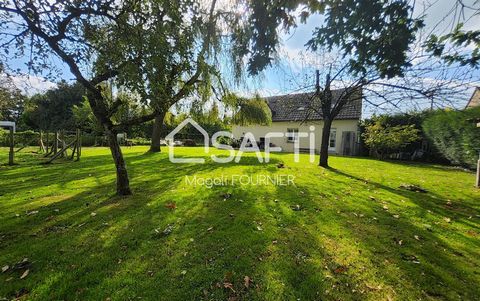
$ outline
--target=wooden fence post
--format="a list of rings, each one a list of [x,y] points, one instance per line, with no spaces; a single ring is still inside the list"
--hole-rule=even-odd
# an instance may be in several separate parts
[[[476,187],[479,188],[480,188],[480,155],[479,158],[477,162],[477,166],[476,179]]]
[[[54,143],[53,147],[54,149],[54,153],[55,155],[58,151],[58,142],[59,136],[58,131],[55,131],[54,139]]]
[[[9,160],[9,165],[14,165],[14,132],[13,127],[10,127],[10,143]]]
[[[480,188],[480,149],[479,151],[479,157],[477,163],[476,181],[476,187],[479,188]],[[477,128],[480,128],[480,121],[479,123],[477,119],[477,125],[476,123]]]
[[[40,139],[39,144],[41,152],[47,152],[45,145],[43,142],[43,133],[44,135],[43,131],[40,130]]]
[[[49,133],[47,130],[46,135],[46,153],[49,153]]]
[[[66,146],[65,139],[65,132],[63,129],[60,133],[60,139],[62,142],[61,148],[62,150],[65,149],[65,144]],[[63,153],[62,151],[61,157],[65,157],[67,156],[67,152],[65,150]]]
[[[77,148],[76,152],[77,156],[77,161],[79,161],[81,156],[81,133],[80,129],[77,129],[76,132],[77,144]]]

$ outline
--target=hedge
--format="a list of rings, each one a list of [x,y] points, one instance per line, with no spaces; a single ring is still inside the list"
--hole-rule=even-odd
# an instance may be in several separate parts
[[[424,132],[446,159],[447,159],[453,164],[459,165],[470,168],[475,168],[478,159],[480,148],[480,128],[476,128],[476,120],[480,118],[480,107],[469,109],[463,111],[447,110],[440,110],[433,113],[423,122],[423,128]]]
[[[15,147],[26,146],[39,146],[39,133],[32,131],[23,131],[21,132],[16,132],[14,137],[15,141]],[[97,135],[89,133],[82,133],[82,145],[86,147],[95,146],[108,146],[108,142],[104,136]],[[0,147],[9,147],[9,131],[4,129],[0,128]],[[129,138],[133,143],[135,145],[150,145],[150,140],[145,138]],[[54,138],[54,133],[50,132],[48,137],[49,145],[51,145]],[[75,136],[71,134],[66,135],[66,140],[71,141]],[[47,142],[47,133],[43,132],[43,141],[45,145]]]

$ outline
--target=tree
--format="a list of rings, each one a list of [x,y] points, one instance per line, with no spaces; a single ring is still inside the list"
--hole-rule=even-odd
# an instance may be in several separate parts
[[[216,27],[216,20],[220,16],[214,12],[216,1],[209,2],[208,6],[194,0],[187,0],[172,2],[160,0],[152,0],[137,4],[141,8],[130,16],[136,24],[127,32],[117,31],[109,44],[104,44],[103,39],[108,37],[99,36],[95,38],[94,43],[99,43],[105,47],[105,57],[100,57],[100,61],[121,62],[125,56],[138,53],[141,59],[129,65],[130,71],[118,75],[115,79],[115,83],[139,94],[143,103],[148,105],[156,112],[152,135],[151,153],[160,151],[160,139],[165,115],[172,106],[182,99],[189,97],[201,85],[208,87],[211,83],[210,74],[216,73],[213,63],[214,45],[218,31]]]
[[[6,41],[3,48],[5,56],[25,56],[31,51],[29,66],[33,71],[39,73],[49,65],[48,56],[53,53],[66,64],[79,83],[83,84],[91,108],[95,116],[104,129],[116,168],[117,181],[117,195],[131,195],[128,175],[121,149],[115,137],[119,129],[142,123],[152,119],[161,113],[162,105],[153,105],[150,111],[119,123],[115,123],[114,116],[123,103],[119,97],[106,97],[105,85],[99,85],[108,80],[114,80],[130,88],[140,79],[144,79],[137,66],[150,62],[155,55],[152,50],[135,43],[144,38],[148,38],[151,45],[158,42],[148,34],[150,28],[144,25],[154,18],[152,11],[144,10],[153,0],[145,3],[132,0],[118,2],[109,0],[65,1],[46,2],[42,0],[27,1],[15,0],[1,0],[0,5],[0,25],[2,36]],[[171,9],[161,10],[158,15],[165,19],[171,28],[178,30],[177,24],[193,17],[190,14],[196,2],[188,1],[176,1]],[[189,90],[192,85],[185,85],[184,89],[180,88],[176,94],[175,99],[181,99]],[[119,38],[126,46],[118,49],[122,51],[112,51],[111,45],[116,45]],[[156,1],[159,8],[170,6],[171,1]],[[201,72],[196,72],[186,83],[196,82]],[[176,67],[167,71],[176,73]],[[130,89],[134,92],[142,91],[139,89]],[[94,71],[92,76],[87,70]],[[144,99],[145,104],[150,99]],[[199,64],[204,64],[200,59]]]
[[[75,130],[75,125],[72,119],[72,110],[73,106],[80,104],[83,99],[85,90],[81,84],[77,83],[70,84],[64,81],[58,83],[56,88],[49,90],[42,94],[38,94],[34,95],[27,100],[26,108],[23,117],[26,124],[34,128],[42,130]]]
[[[326,47],[330,51],[337,46],[344,57],[348,56],[349,60],[340,69],[336,74],[327,73],[325,84],[322,91],[317,78],[316,94],[320,101],[321,110],[324,122],[319,165],[328,168],[328,143],[332,121],[338,115],[345,104],[356,94],[353,98],[361,97],[362,87],[374,79],[366,77],[374,73],[374,78],[390,78],[404,75],[404,68],[411,65],[407,60],[407,53],[411,45],[415,40],[415,34],[423,25],[422,21],[411,17],[412,8],[406,1],[369,1],[357,3],[351,2],[331,1],[337,5],[325,6],[326,20],[324,25],[316,29],[313,37],[306,45],[315,51],[320,47]],[[332,82],[345,70],[349,71],[358,78],[348,87],[341,94],[335,102],[333,102],[331,88]],[[356,6],[352,12],[352,5]]]
[[[450,70],[444,65],[438,62],[427,61],[425,54],[411,50],[415,46],[420,49],[424,41],[417,41],[418,34],[424,26],[422,17],[414,18],[412,2],[379,0],[369,1],[350,1],[330,0],[321,2],[309,1],[275,1],[265,5],[260,1],[250,1],[249,25],[235,27],[236,33],[233,37],[239,45],[236,50],[240,57],[249,58],[249,69],[251,73],[257,73],[270,65],[274,58],[279,43],[278,26],[282,25],[287,30],[296,26],[298,20],[295,16],[300,5],[300,21],[305,22],[311,14],[321,14],[325,19],[321,26],[317,28],[306,46],[321,63],[322,78],[317,77],[316,87],[307,110],[318,113],[324,121],[319,165],[328,167],[328,141],[332,122],[347,103],[361,99],[370,105],[378,107],[388,104],[395,108],[410,101],[415,108],[419,102],[428,99],[432,107],[439,102],[445,103],[458,98],[466,80],[472,74],[467,70]],[[338,88],[342,89],[334,97],[332,92]],[[291,82],[295,82],[299,77],[296,73]],[[311,78],[314,70],[309,70]]]
[[[373,123],[366,126],[363,136],[366,145],[381,159],[385,159],[385,155],[390,152],[399,150],[407,146],[407,145],[420,139],[420,130],[413,125],[404,125],[392,126],[385,124],[385,120],[381,118],[376,118]]]
[[[252,99],[243,97],[239,97],[234,94],[230,93],[224,97],[223,101],[227,107],[233,109],[232,120],[231,120],[233,124],[243,125],[256,124],[262,124],[267,125],[271,123],[272,119],[271,112],[266,101],[261,98],[258,94]]]
[[[87,99],[83,99],[85,100],[81,103],[72,107],[72,113],[74,122],[76,127],[84,130],[93,132],[97,134],[102,133],[102,128],[98,121],[95,117],[89,103]]]
[[[407,1],[387,1],[383,0],[365,1],[348,1],[332,0],[319,2],[311,1],[284,1],[278,0],[265,5],[262,1],[249,1],[251,10],[249,20],[251,25],[234,27],[234,41],[237,45],[238,57],[249,57],[249,72],[255,74],[270,65],[279,43],[277,26],[282,25],[287,30],[297,25],[294,14],[301,5],[300,21],[305,22],[311,14],[321,14],[326,18],[323,26],[317,28],[307,45],[310,50],[316,51],[320,49],[339,53],[348,58],[344,64],[335,70],[327,72],[323,87],[320,87],[320,79],[317,79],[316,92],[309,109],[320,112],[324,122],[319,164],[324,167],[328,167],[328,142],[332,121],[339,113],[345,104],[357,95],[362,96],[362,87],[372,79],[365,78],[374,71],[376,78],[390,78],[403,75],[404,68],[410,66],[406,55],[415,38],[415,34],[423,25],[422,20],[411,17],[412,7]],[[332,99],[332,83],[344,71],[355,76],[338,99]]]
[[[0,62],[0,120],[5,120],[19,122],[19,118],[23,112],[24,104],[24,97],[21,93],[19,89],[16,88],[13,82],[10,77],[4,74],[4,69],[2,64]]]

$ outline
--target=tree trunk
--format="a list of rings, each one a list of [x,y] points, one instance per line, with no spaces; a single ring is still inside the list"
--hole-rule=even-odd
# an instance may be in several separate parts
[[[327,168],[329,167],[328,162],[328,152],[330,136],[330,132],[332,123],[332,119],[328,118],[324,118],[324,124],[322,132],[322,138],[320,152],[320,159],[319,166],[321,166]]]
[[[150,152],[160,152],[161,150],[160,141],[163,127],[163,123],[165,115],[165,113],[161,112],[160,114],[155,117],[152,134]]]
[[[116,168],[116,177],[117,195],[131,195],[132,193],[129,186],[129,180],[125,162],[123,156],[120,146],[117,140],[117,132],[111,129],[107,129],[106,134],[108,137],[109,145],[112,155]]]
[[[14,132],[13,127],[10,127],[9,138],[10,147],[9,154],[9,164],[10,166],[14,165],[14,147],[15,143],[14,136]]]

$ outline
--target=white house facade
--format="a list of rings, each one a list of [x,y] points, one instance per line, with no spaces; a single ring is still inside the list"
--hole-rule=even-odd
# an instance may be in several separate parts
[[[309,138],[300,138],[294,134],[300,132],[311,133],[311,126],[314,126],[315,146],[315,151],[319,154],[323,127],[323,117],[315,111],[308,109],[310,104],[312,93],[300,93],[302,94],[285,95],[265,98],[272,113],[272,124],[267,126],[261,125],[234,126],[232,131],[235,139],[242,139],[247,131],[253,134],[256,141],[262,143],[267,133],[272,132],[277,132],[288,133],[287,137],[275,138],[271,138],[270,142],[274,145],[281,148],[283,152],[293,152],[295,139],[299,139],[300,150],[307,151],[310,147],[310,142]],[[358,154],[359,146],[359,125],[361,117],[362,107],[362,103],[361,98],[356,97],[356,99],[351,101],[346,104],[332,123],[332,127],[330,132],[329,149],[329,153],[348,156],[352,156]],[[333,96],[341,94],[341,89],[333,91]]]

